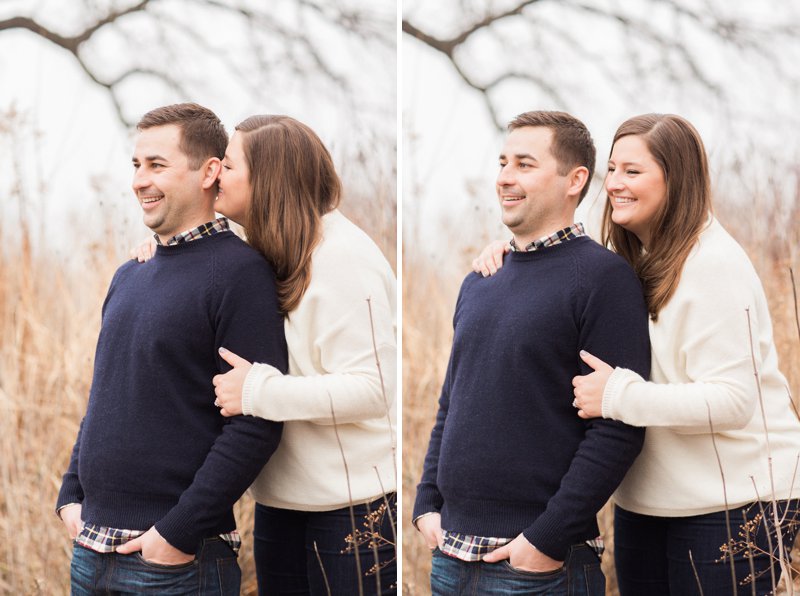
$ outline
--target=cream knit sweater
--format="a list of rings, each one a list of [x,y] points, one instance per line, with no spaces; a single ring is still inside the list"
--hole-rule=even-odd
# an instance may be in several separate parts
[[[300,303],[286,320],[285,331],[289,354],[289,374],[284,376],[267,364],[254,364],[243,387],[243,413],[285,422],[280,445],[250,489],[257,502],[279,508],[310,511],[332,510],[372,500],[384,492],[396,490],[395,442],[396,332],[396,281],[390,265],[370,238],[336,209],[323,217],[323,238],[313,253],[311,281]],[[370,321],[370,306],[385,391],[384,397],[375,354]]]
[[[779,370],[766,298],[759,278],[741,246],[712,218],[685,264],[676,292],[650,327],[652,354],[651,383],[628,370],[616,369],[609,380],[603,396],[603,416],[635,425],[648,427],[643,450],[615,494],[616,501],[622,508],[641,514],[671,517],[696,515],[724,509],[725,494],[708,418],[713,424],[713,436],[724,473],[728,506],[733,507],[773,496],[769,462],[771,454],[775,496],[779,499],[800,495],[799,482],[794,476],[800,450],[800,425],[790,405],[787,381]],[[761,386],[763,417],[751,355],[749,327],[752,331],[755,360]]]

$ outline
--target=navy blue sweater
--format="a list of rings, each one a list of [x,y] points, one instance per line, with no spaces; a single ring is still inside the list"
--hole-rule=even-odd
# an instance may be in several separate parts
[[[598,536],[596,515],[623,477],[641,449],[645,431],[606,419],[581,420],[573,406],[572,377],[592,371],[578,356],[582,348],[615,366],[624,366],[648,377],[650,365],[648,317],[639,281],[625,261],[585,236],[537,251],[509,253],[500,272],[488,279],[471,273],[463,283],[456,306],[452,351],[415,505],[413,517],[432,511],[441,511],[443,529],[472,535],[513,538],[521,533],[544,554],[563,561],[570,545]]]
[[[153,525],[170,544],[187,553],[195,553],[201,539],[234,530],[233,505],[255,478],[278,445],[283,425],[246,415],[225,419],[214,405],[213,375],[231,369],[216,353],[221,345],[249,360],[268,363],[286,372],[287,354],[273,271],[264,258],[229,231],[222,233],[173,246],[158,246],[155,257],[147,263],[127,262],[116,271],[104,304],[89,402],[60,491],[57,508],[71,502],[81,502],[84,522],[117,528],[147,530]]]

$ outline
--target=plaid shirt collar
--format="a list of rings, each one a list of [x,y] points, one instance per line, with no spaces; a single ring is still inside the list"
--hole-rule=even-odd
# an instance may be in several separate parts
[[[585,235],[584,227],[582,223],[578,222],[570,226],[554,233],[548,236],[543,237],[530,243],[523,249],[518,248],[513,237],[510,243],[512,251],[529,252],[538,250],[542,248],[553,246],[572,239],[580,237]]]
[[[199,238],[213,235],[217,233],[230,230],[230,226],[228,221],[225,217],[221,217],[195,228],[180,233],[172,237],[164,244],[156,233],[154,236],[157,244],[162,245],[171,246],[195,240]]]

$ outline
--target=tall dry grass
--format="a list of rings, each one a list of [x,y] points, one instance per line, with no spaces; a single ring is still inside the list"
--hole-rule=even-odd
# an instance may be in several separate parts
[[[64,578],[68,566],[70,543],[54,510],[54,501],[85,406],[90,383],[94,348],[104,287],[113,273],[115,257],[99,250],[87,270],[71,274],[54,261],[34,254],[24,228],[19,250],[7,250],[0,258],[0,400],[2,407],[0,422],[0,588],[4,594],[67,594]]]
[[[429,595],[430,553],[411,523],[410,517],[430,433],[434,420],[452,338],[452,315],[458,288],[478,247],[472,245],[464,251],[452,251],[453,265],[450,271],[435,270],[423,255],[408,248],[404,251],[403,268],[403,448],[403,594],[410,596]],[[764,196],[744,206],[717,204],[717,215],[723,224],[747,249],[765,287],[773,320],[775,341],[779,352],[782,372],[786,375],[796,404],[800,403],[800,346],[789,267],[793,266],[796,279],[800,276],[800,196],[787,197],[774,188],[775,195]],[[618,594],[613,566],[613,514],[609,505],[599,513],[600,528],[606,540],[607,549],[603,562],[609,596]],[[795,551],[795,564],[800,559]],[[477,242],[483,247],[485,238]]]

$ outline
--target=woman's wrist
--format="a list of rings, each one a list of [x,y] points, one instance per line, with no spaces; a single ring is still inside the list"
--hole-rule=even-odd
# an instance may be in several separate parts
[[[246,415],[260,415],[261,408],[257,408],[257,402],[265,402],[269,399],[266,387],[268,381],[271,377],[282,376],[282,373],[276,368],[268,364],[260,363],[254,363],[250,370],[246,376],[242,388],[242,413]],[[267,418],[270,416],[261,416]]]

